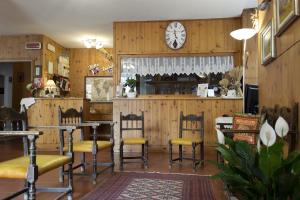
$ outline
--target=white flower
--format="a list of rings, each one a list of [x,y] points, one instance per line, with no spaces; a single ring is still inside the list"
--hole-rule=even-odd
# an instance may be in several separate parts
[[[275,130],[278,136],[282,138],[282,137],[286,136],[289,131],[289,126],[285,119],[280,116],[279,117],[276,122],[275,126]]]
[[[269,125],[267,121],[262,125],[260,132],[260,138],[264,145],[268,146],[268,147],[273,145],[275,143],[276,139],[276,134],[273,128]]]
[[[217,134],[218,143],[221,144],[225,144],[225,139],[224,135],[222,131],[216,128]]]

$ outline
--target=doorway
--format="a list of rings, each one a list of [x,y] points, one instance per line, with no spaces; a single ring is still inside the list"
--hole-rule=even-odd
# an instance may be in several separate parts
[[[28,61],[20,62],[0,62],[0,106],[11,107],[15,109],[15,110],[19,110],[20,108],[20,102],[22,98],[30,96],[30,94],[26,89],[26,85],[32,82],[32,70],[31,63],[32,62]]]

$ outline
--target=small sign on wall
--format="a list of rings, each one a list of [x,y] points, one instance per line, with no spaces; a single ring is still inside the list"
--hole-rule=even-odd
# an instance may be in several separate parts
[[[54,53],[55,53],[55,46],[49,43],[48,42],[47,48],[48,50]]]
[[[36,50],[41,49],[42,45],[41,42],[29,42],[25,43],[25,49],[30,50]]]
[[[53,74],[53,62],[49,61],[48,62],[48,74]]]

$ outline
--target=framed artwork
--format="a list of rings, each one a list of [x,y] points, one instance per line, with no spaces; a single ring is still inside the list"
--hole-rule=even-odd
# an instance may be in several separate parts
[[[207,97],[208,91],[208,83],[204,83],[206,84],[198,84],[197,91],[197,96],[203,97]]]
[[[275,10],[276,28],[276,35],[278,36],[282,34],[287,28],[299,15],[299,0],[275,0],[275,7],[274,5]]]
[[[272,19],[263,29],[260,36],[261,36],[261,62],[263,65],[267,65],[268,64],[274,59],[276,55],[275,49],[275,45],[274,28],[274,24]]]
[[[112,101],[113,93],[113,78],[110,76],[86,76],[85,79],[85,98],[88,99],[92,102],[110,102]]]
[[[41,77],[42,75],[42,65],[36,65],[35,68],[35,75],[34,73],[35,77]]]

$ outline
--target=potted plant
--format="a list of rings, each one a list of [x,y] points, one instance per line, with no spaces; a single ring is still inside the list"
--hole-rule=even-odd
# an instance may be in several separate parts
[[[221,171],[213,177],[215,178],[219,178],[223,180],[230,193],[241,200],[246,199],[269,200],[292,200],[300,199],[300,152],[291,152],[286,158],[283,153],[284,141],[282,138],[288,133],[288,125],[281,117],[276,121],[275,130],[266,122],[262,125],[260,132],[260,140],[264,145],[260,148],[255,148],[246,142],[238,141],[234,141],[225,137],[226,145],[220,143],[217,148],[218,152],[223,156],[224,162],[220,163],[215,163]],[[276,132],[280,139],[276,141]]]
[[[128,92],[127,91],[127,96],[128,98],[132,98],[136,97],[136,90],[135,92],[136,84],[136,80],[131,78],[128,78],[126,81],[125,86],[128,86],[130,88]]]

